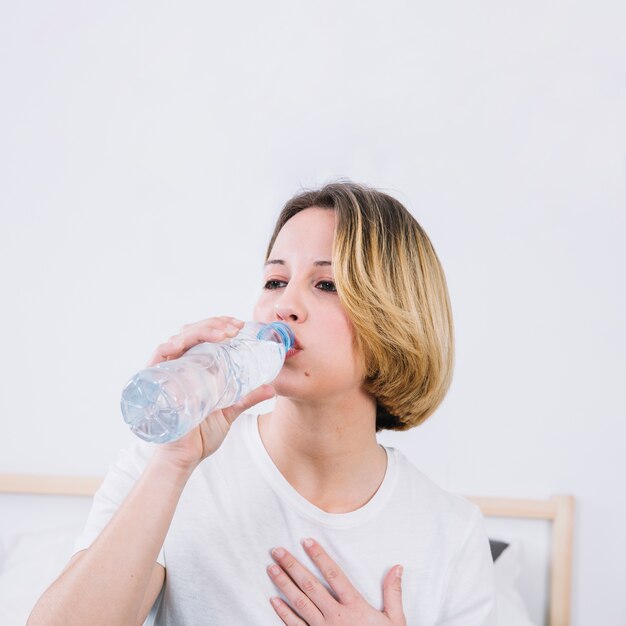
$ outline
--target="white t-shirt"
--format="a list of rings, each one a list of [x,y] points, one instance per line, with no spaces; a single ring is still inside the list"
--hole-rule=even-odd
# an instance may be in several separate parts
[[[408,626],[496,626],[494,569],[482,513],[476,504],[441,489],[406,459],[402,451],[386,446],[388,464],[384,480],[375,494],[363,507],[348,513],[327,513],[314,505],[297,492],[274,465],[260,438],[257,415],[243,414],[238,417],[221,447],[195,470],[184,489],[158,560],[166,569],[166,582],[155,611],[157,625],[261,626],[283,624],[268,600],[272,595],[285,598],[266,573],[266,566],[274,562],[269,551],[278,545],[285,547],[330,590],[329,586],[305,552],[300,540],[310,536],[317,540],[342,569],[357,590],[379,611],[383,608],[382,582],[390,567],[397,563],[404,565],[402,588],[403,606]],[[76,541],[75,552],[89,546],[113,515],[144,468],[156,445],[138,440],[113,464],[95,498],[84,532]]]

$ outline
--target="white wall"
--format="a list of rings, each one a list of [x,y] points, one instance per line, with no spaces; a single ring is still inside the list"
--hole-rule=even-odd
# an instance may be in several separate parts
[[[624,457],[624,333],[626,75],[623,2],[471,3],[273,2],[260,3],[146,2],[6,2],[0,5],[0,254],[2,354],[0,365],[0,472],[101,474],[130,437],[119,413],[119,390],[157,345],[188,322],[225,313],[248,319],[259,287],[262,254],[280,205],[303,185],[314,185],[342,176],[383,188],[403,201],[429,233],[446,269],[456,321],[458,360],[452,388],[437,414],[414,432],[384,434],[380,441],[403,449],[421,469],[447,489],[468,494],[540,497],[567,492],[578,497],[572,626],[623,624],[626,617]]]

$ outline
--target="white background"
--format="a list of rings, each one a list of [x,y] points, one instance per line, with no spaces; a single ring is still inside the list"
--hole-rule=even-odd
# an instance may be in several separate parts
[[[624,366],[626,150],[626,6],[621,2],[270,2],[3,2],[0,6],[0,256],[2,355],[0,363],[0,472],[102,475],[130,436],[118,412],[120,389],[158,345],[186,323],[222,313],[249,319],[260,286],[262,255],[279,209],[299,189],[344,177],[381,188],[403,201],[430,235],[447,274],[456,324],[457,362],[452,388],[435,416],[409,433],[384,433],[379,441],[397,447],[443,488],[463,494],[532,497],[571,492],[577,497],[572,626],[619,626],[626,621],[626,540]]]

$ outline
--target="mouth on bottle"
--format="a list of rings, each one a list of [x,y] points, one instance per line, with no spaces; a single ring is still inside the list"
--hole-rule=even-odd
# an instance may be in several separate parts
[[[300,348],[293,346],[287,353],[285,359],[287,359],[291,358],[300,352],[301,350]]]

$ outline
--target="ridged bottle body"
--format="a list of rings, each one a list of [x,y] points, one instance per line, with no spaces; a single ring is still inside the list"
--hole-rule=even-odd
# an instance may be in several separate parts
[[[145,440],[156,443],[166,443],[180,438],[200,423],[214,410],[230,406],[254,389],[274,379],[282,367],[287,351],[292,347],[294,339],[291,329],[284,323],[264,324],[257,322],[247,322],[236,337],[227,342],[217,343],[202,343],[194,346],[177,359],[160,363],[137,373],[126,385],[122,393],[121,409],[125,420],[136,435]]]

